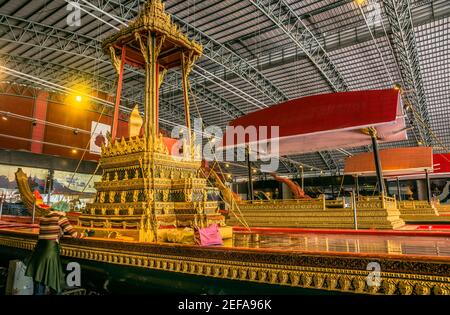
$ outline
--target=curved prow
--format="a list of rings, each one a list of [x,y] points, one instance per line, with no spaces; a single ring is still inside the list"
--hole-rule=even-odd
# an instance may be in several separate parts
[[[225,185],[220,177],[213,169],[209,169],[209,176],[211,176],[214,178],[216,185],[219,189],[222,194],[224,201],[229,204],[233,206],[235,202],[241,201],[241,198],[228,187]]]
[[[437,199],[442,202],[443,201],[447,198],[449,197],[450,189],[449,190],[450,185],[450,181],[447,181],[447,182],[441,194],[437,196]]]
[[[18,189],[21,196],[22,201],[28,210],[28,212],[32,215],[34,202],[36,203],[35,208],[35,212],[36,216],[40,216],[44,214],[48,211],[49,206],[44,203],[38,192],[35,195],[31,190],[28,181],[28,177],[20,167],[15,174],[15,177]]]
[[[304,190],[296,183],[290,179],[277,176],[275,173],[270,173],[270,174],[274,179],[278,181],[286,184],[293,195],[293,199],[310,199],[311,197],[305,194]]]

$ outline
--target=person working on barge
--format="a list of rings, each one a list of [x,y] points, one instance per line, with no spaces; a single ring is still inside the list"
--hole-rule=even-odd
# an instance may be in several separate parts
[[[68,234],[75,238],[84,238],[88,233],[80,233],[75,230],[70,223],[66,215],[69,210],[69,205],[63,200],[52,205],[49,212],[44,216],[40,218],[40,230],[38,240],[33,252],[25,261],[27,267],[25,275],[32,278],[34,282],[34,295],[44,295],[48,288],[52,294],[57,294],[61,293],[64,279],[64,273],[60,257],[60,247],[59,240],[64,234]]]

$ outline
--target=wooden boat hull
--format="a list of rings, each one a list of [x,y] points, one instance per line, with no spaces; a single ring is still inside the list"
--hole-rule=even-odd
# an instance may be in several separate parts
[[[81,263],[83,272],[87,273],[86,279],[93,279],[93,287],[98,288],[106,287],[105,292],[114,293],[140,293],[165,292],[170,293],[247,294],[278,294],[283,293],[316,294],[331,293],[391,294],[450,294],[450,260],[443,258],[415,257],[360,254],[310,253],[216,247],[202,247],[186,245],[121,242],[96,239],[63,239],[62,244],[62,255],[65,261],[77,261]],[[0,231],[0,249],[2,260],[7,260],[24,257],[35,246],[36,236],[7,231]],[[366,279],[369,273],[367,267],[370,262],[377,262],[382,266],[380,286],[367,286]]]

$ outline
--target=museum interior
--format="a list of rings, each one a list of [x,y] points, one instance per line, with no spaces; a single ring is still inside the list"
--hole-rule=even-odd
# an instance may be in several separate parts
[[[441,0],[0,0],[0,295],[57,295],[166,294],[188,293],[201,295],[254,294],[344,295],[450,295],[450,0]]]

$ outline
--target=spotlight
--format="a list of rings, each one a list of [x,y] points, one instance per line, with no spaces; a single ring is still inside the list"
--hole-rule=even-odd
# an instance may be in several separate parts
[[[255,173],[258,171],[255,169],[253,169],[252,172]]]
[[[72,154],[76,154],[78,151],[75,149],[73,149],[71,150]]]
[[[7,121],[8,119],[9,113],[4,113],[2,116],[2,120]]]
[[[75,99],[77,102],[81,102],[82,100],[82,96],[78,95],[75,97]]]
[[[73,130],[73,133],[76,135],[78,135],[79,131],[77,128]]]
[[[229,168],[230,166],[227,162],[225,165],[226,168]]]

